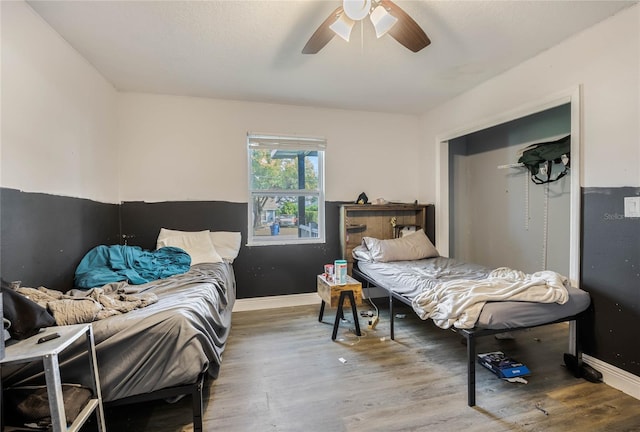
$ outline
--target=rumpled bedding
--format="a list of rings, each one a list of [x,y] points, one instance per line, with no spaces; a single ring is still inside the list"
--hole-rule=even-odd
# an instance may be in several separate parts
[[[226,262],[213,264],[205,263],[192,266],[188,272],[141,285],[130,285],[122,284],[127,294],[154,293],[158,299],[156,303],[92,323],[103,401],[108,402],[135,395],[143,394],[174,386],[195,383],[200,374],[206,372],[210,377],[217,378],[222,360],[222,356],[231,327],[231,320],[236,290],[235,278],[232,265]],[[61,374],[65,382],[71,382],[89,386],[91,381],[87,369],[86,345],[84,340],[79,340],[59,355]],[[43,379],[41,362],[3,367],[2,384],[8,386],[33,385],[42,384]],[[83,290],[71,290],[65,294],[73,296],[83,296],[88,293]]]
[[[567,278],[553,271],[544,271],[528,274],[505,267],[501,267],[491,271],[486,279],[475,280],[465,279],[449,280],[436,283],[428,290],[422,292],[413,298],[412,305],[417,314],[423,319],[431,318],[440,328],[473,328],[485,304],[490,301],[517,301],[564,304],[568,301],[569,295],[567,289],[569,282]]]
[[[146,292],[135,294],[127,294],[125,290],[127,283],[121,282],[106,285],[100,288],[94,288],[77,296],[70,295],[43,287],[36,288],[20,287],[17,291],[48,310],[56,320],[56,325],[67,325],[92,322],[128,312],[145,307],[158,301],[157,297],[154,293]]]
[[[191,258],[189,254],[180,248],[172,247],[165,247],[152,251],[144,250],[138,246],[118,245],[100,245],[89,251],[83,258],[76,269],[74,283],[76,288],[88,289],[105,285],[114,282],[125,281],[134,285],[144,284],[152,281],[187,272],[191,264]]]

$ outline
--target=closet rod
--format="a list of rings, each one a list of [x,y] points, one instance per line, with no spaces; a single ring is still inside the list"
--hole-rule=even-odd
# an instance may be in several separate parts
[[[522,163],[511,163],[513,164],[509,164],[501,165],[497,166],[497,170],[498,169],[515,168],[524,167],[524,164]]]

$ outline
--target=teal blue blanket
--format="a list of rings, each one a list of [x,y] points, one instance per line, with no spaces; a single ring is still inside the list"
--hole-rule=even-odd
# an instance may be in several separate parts
[[[112,282],[126,281],[131,284],[137,285],[187,272],[190,268],[191,258],[188,253],[178,247],[166,247],[153,251],[144,250],[137,246],[116,245],[108,246],[102,245],[94,248],[87,253],[78,265],[75,274],[75,288],[88,288],[99,287]]]

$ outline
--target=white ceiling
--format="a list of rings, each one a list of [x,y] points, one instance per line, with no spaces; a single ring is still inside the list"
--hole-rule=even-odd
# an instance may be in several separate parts
[[[119,90],[374,111],[409,113],[421,113],[555,45],[561,41],[637,2],[608,0],[534,1],[427,1],[393,0],[425,30],[433,43],[418,53],[412,53],[389,36],[377,40],[368,19],[357,25],[349,44],[337,36],[316,55],[302,55],[301,50],[313,32],[342,1],[338,0],[313,0],[281,1],[275,0],[153,1],[55,1],[28,1],[33,9],[92,64]]]

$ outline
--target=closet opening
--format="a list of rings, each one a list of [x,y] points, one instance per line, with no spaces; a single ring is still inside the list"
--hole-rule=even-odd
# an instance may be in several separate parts
[[[579,284],[580,215],[580,89],[576,88],[561,95],[505,113],[462,131],[444,135],[438,138],[438,184],[436,204],[436,241],[440,252],[444,255],[495,268],[505,266],[531,273],[544,269],[553,270],[569,277],[575,287]],[[571,136],[570,168],[567,175],[555,182],[540,185],[532,183],[530,173],[523,167],[514,167],[523,149],[533,144],[556,140],[567,135]]]

